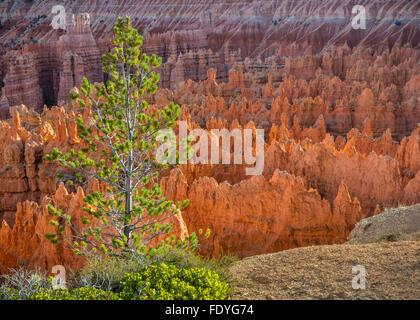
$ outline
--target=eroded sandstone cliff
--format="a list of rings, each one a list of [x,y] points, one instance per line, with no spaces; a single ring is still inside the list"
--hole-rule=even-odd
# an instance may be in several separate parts
[[[315,244],[343,243],[356,223],[361,219],[379,212],[384,207],[420,202],[419,176],[420,128],[414,130],[400,142],[393,140],[389,130],[374,138],[370,121],[365,121],[363,130],[353,129],[346,135],[335,137],[328,132],[323,117],[319,117],[315,126],[303,127],[296,121],[290,125],[284,112],[281,124],[271,123],[266,137],[263,175],[252,177],[245,175],[245,165],[188,164],[163,174],[161,185],[168,198],[175,200],[190,199],[190,204],[175,221],[180,234],[210,228],[212,232],[209,240],[202,240],[199,250],[204,254],[216,255],[229,253],[244,256]],[[81,148],[74,120],[81,111],[84,117],[90,117],[89,109],[81,110],[75,105],[46,109],[40,114],[21,105],[10,109],[11,119],[1,123],[0,165],[1,169],[0,208],[2,244],[0,252],[4,268],[24,264],[49,267],[59,260],[75,268],[81,263],[63,248],[50,246],[42,236],[48,229],[46,203],[62,201],[65,210],[77,217],[81,204],[82,189],[65,190],[54,178],[58,167],[46,161],[45,157],[55,146],[65,150]],[[206,124],[206,128],[256,128],[253,122],[242,125],[237,121],[211,119]],[[200,127],[192,118],[192,112],[199,106],[184,104],[181,120],[186,120],[190,129]],[[177,94],[162,88],[153,99],[164,103],[168,95]],[[203,91],[206,84],[199,84]],[[255,108],[264,106],[256,104]]]
[[[75,0],[62,2],[76,16],[66,31],[51,29],[50,22],[51,3],[36,1],[28,3],[0,2],[1,29],[0,84],[0,186],[0,272],[19,265],[38,266],[49,269],[53,264],[63,264],[75,269],[82,263],[63,247],[51,246],[43,236],[49,229],[46,205],[52,201],[77,218],[81,213],[83,189],[65,188],[56,181],[57,166],[46,161],[45,157],[55,146],[65,150],[81,148],[74,120],[79,113],[88,119],[90,112],[67,102],[68,92],[86,76],[92,81],[103,81],[100,56],[109,49],[109,41],[115,16],[130,14],[137,29],[146,31],[145,51],[163,56],[160,90],[148,99],[155,109],[174,101],[182,106],[181,120],[186,121],[189,129],[265,129],[264,168],[261,176],[246,176],[246,165],[188,164],[162,174],[161,185],[167,197],[176,200],[190,198],[190,204],[174,221],[177,235],[209,228],[212,232],[208,240],[202,240],[199,250],[206,255],[235,254],[242,257],[302,246],[345,242],[350,231],[360,219],[379,213],[383,208],[420,203],[420,67],[418,1],[370,1],[367,5],[369,16],[367,30],[353,30],[350,26],[351,4],[340,1],[307,1],[302,5],[295,1],[217,1],[212,3],[195,1],[174,1],[170,7],[164,2],[109,1],[105,2]]]
[[[274,62],[285,67],[286,74],[292,74],[308,81],[313,78],[313,72],[322,65],[328,71],[327,75],[343,76],[349,73],[353,80],[364,78],[364,73],[375,67],[367,60],[384,55],[377,63],[388,67],[378,73],[372,71],[370,77],[385,80],[385,84],[397,77],[402,81],[407,81],[405,72],[410,70],[409,65],[403,73],[391,66],[401,64],[408,55],[394,59],[387,59],[387,51],[395,47],[418,47],[420,34],[418,13],[420,9],[419,1],[392,0],[386,1],[376,0],[365,3],[367,22],[365,30],[356,30],[351,27],[353,3],[336,0],[280,1],[241,1],[237,0],[204,2],[200,1],[171,1],[171,6],[164,1],[105,1],[68,0],[59,2],[66,10],[69,27],[66,31],[53,29],[51,23],[54,16],[52,9],[56,2],[35,0],[30,2],[0,1],[0,83],[5,82],[7,98],[13,100],[12,105],[24,103],[29,107],[39,107],[39,96],[48,107],[59,103],[62,97],[67,98],[65,90],[69,88],[72,81],[77,84],[79,76],[89,76],[96,81],[102,77],[98,52],[103,53],[109,51],[109,42],[116,16],[131,15],[134,25],[145,34],[145,50],[163,57],[164,64],[161,69],[161,86],[174,88],[178,82],[189,79],[204,81],[208,67],[216,68],[218,81],[227,81],[229,71],[236,63],[248,58],[259,60],[259,68],[265,68]],[[343,58],[347,53],[333,49],[344,45],[351,49],[360,47],[365,59],[355,56],[350,60]],[[88,14],[91,27],[71,26],[72,14]],[[16,93],[24,88],[28,98],[31,94],[34,101],[28,101]],[[286,56],[297,59],[285,61]],[[23,61],[27,61],[24,66],[17,67]],[[16,59],[16,62],[8,62],[9,58]],[[322,55],[327,51],[331,53],[326,56]]]

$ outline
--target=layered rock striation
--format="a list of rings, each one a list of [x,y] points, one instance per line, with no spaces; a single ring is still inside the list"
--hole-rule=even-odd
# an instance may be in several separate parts
[[[334,75],[340,77],[346,74],[348,68],[353,66],[359,70],[350,73],[353,79],[363,81],[364,71],[360,73],[361,68],[368,69],[374,66],[367,61],[354,57],[352,61],[344,61],[342,52],[334,52],[334,47],[346,45],[350,49],[359,48],[366,58],[380,56],[395,47],[405,47],[418,48],[420,40],[418,13],[420,9],[419,1],[391,0],[386,2],[375,0],[365,4],[367,22],[365,31],[351,28],[353,2],[309,0],[302,3],[290,0],[282,1],[218,1],[207,3],[200,1],[173,1],[170,5],[161,1],[113,1],[101,2],[80,0],[59,2],[66,10],[70,22],[73,13],[78,17],[88,13],[92,34],[84,27],[69,27],[66,31],[53,29],[50,24],[54,16],[52,9],[56,3],[37,0],[29,2],[0,2],[0,41],[2,45],[0,51],[4,57],[0,59],[0,81],[4,81],[9,74],[6,97],[14,101],[11,105],[24,103],[29,107],[38,107],[38,99],[49,106],[59,103],[72,83],[85,74],[95,80],[102,78],[101,65],[96,52],[105,53],[109,50],[109,42],[116,17],[130,15],[134,24],[145,36],[145,51],[163,56],[161,87],[174,88],[181,81],[191,79],[196,81],[205,79],[207,69],[211,67],[217,69],[217,81],[227,81],[229,70],[237,63],[249,58],[261,61],[257,69],[265,69],[274,62],[278,65],[284,67],[287,74],[294,74],[305,80],[312,80],[314,71],[322,65]],[[404,82],[406,69],[402,74],[397,69],[372,72],[371,76],[388,81],[390,73]],[[13,57],[23,55],[16,61],[27,61],[27,66],[19,69],[7,60],[11,51]],[[37,98],[33,101],[27,101],[16,94],[21,88],[25,88],[28,95],[33,93]],[[332,56],[323,56],[329,50],[333,51]],[[63,49],[63,42],[71,45]],[[24,53],[31,52],[34,58]],[[375,53],[369,51],[376,48]],[[284,61],[288,57],[294,59]],[[384,62],[389,64],[385,57]]]
[[[76,269],[83,263],[63,247],[50,245],[43,236],[49,229],[46,205],[52,203],[59,205],[77,219],[81,214],[83,188],[66,189],[55,180],[57,166],[46,161],[45,156],[55,147],[66,150],[81,148],[74,119],[80,114],[85,118],[91,117],[89,110],[82,110],[67,101],[69,91],[86,75],[91,82],[102,82],[101,55],[109,50],[109,41],[116,16],[131,14],[135,26],[145,34],[144,51],[163,56],[160,90],[148,99],[153,108],[160,108],[173,100],[182,106],[181,120],[186,122],[189,129],[253,129],[264,129],[264,167],[261,176],[246,176],[246,164],[188,164],[162,173],[161,186],[167,197],[174,200],[190,199],[190,205],[174,219],[178,236],[211,228],[211,238],[202,240],[199,249],[203,255],[235,254],[241,257],[316,244],[344,243],[357,221],[381,212],[384,208],[420,203],[420,67],[418,1],[371,1],[366,4],[368,18],[366,31],[351,29],[351,2],[333,1],[218,1],[210,3],[195,1],[152,2],[102,1],[62,1],[70,16],[67,30],[54,30],[49,26],[52,4],[44,1],[22,2],[0,2],[1,29],[0,86],[0,272],[19,265],[38,266],[48,269],[56,263]],[[209,142],[216,137],[209,133]]]
[[[419,182],[420,168],[418,163],[420,148],[420,127],[399,142],[394,140],[389,130],[374,138],[370,121],[365,121],[363,130],[353,129],[346,135],[335,137],[328,132],[324,119],[320,116],[314,126],[306,127],[295,122],[290,126],[286,112],[280,124],[271,123],[266,131],[267,135],[264,148],[264,170],[261,176],[250,177],[246,175],[246,165],[186,164],[177,169],[163,173],[161,181],[162,188],[167,198],[175,200],[190,199],[190,205],[184,210],[175,222],[180,224],[181,233],[212,229],[209,240],[203,239],[199,249],[201,253],[215,256],[228,253],[245,256],[316,244],[343,243],[356,223],[363,218],[374,215],[386,207],[420,202]],[[1,122],[0,167],[0,214],[3,238],[0,253],[8,267],[24,264],[49,267],[59,259],[77,268],[79,261],[74,260],[68,252],[59,254],[53,250],[65,250],[46,246],[41,235],[46,229],[45,205],[64,197],[80,199],[81,189],[65,191],[58,184],[55,178],[58,167],[46,161],[45,156],[55,147],[65,150],[81,148],[74,120],[81,111],[83,117],[90,117],[89,110],[80,110],[74,105],[46,109],[40,114],[23,106],[10,108],[11,119]],[[257,129],[255,123],[251,122],[241,125],[237,120],[233,122],[212,118],[204,126],[208,129]],[[186,120],[189,129],[201,128],[192,115],[197,106],[184,104],[181,120]],[[175,92],[162,89],[153,98],[154,102],[164,103],[168,96],[176,96]],[[48,256],[41,258],[39,251],[25,245],[28,239],[46,250]],[[209,71],[210,79],[198,86],[210,86],[208,90],[218,90],[211,77],[213,73]],[[68,207],[69,203],[81,202],[72,200],[63,208],[77,217],[77,210]],[[24,228],[29,223],[33,223],[32,229]],[[254,108],[262,108],[264,104],[256,104]],[[48,258],[50,254],[60,258]],[[34,232],[37,240],[32,239]]]
[[[90,28],[90,19],[88,14],[79,14],[81,15],[69,16],[71,20],[65,33],[56,31],[62,33],[56,41],[47,42],[37,41],[31,44],[26,44],[15,50],[9,50],[4,58],[5,70],[2,79],[2,92],[0,110],[0,114],[4,119],[7,115],[6,102],[10,106],[22,104],[31,109],[41,110],[44,104],[49,106],[68,103],[69,101],[68,95],[71,89],[80,85],[83,77],[87,77],[92,82],[102,82],[104,78],[102,71],[102,57]]]

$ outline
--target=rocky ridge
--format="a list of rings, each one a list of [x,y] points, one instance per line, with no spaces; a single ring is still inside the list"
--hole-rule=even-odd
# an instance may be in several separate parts
[[[178,218],[182,230],[191,232],[209,228],[213,231],[210,238],[201,242],[200,251],[204,254],[218,255],[227,253],[246,256],[315,244],[343,243],[356,223],[363,218],[380,212],[383,207],[395,206],[400,203],[409,204],[420,202],[418,189],[420,176],[418,162],[420,148],[419,129],[413,130],[411,134],[400,142],[393,140],[389,132],[375,139],[372,135],[370,124],[366,120],[364,130],[353,129],[345,136],[335,137],[327,132],[321,120],[316,127],[288,126],[285,115],[280,125],[273,124],[268,132],[265,148],[263,176],[246,177],[244,165],[223,165],[189,164],[163,174],[160,185],[169,199],[178,200],[189,198],[191,202]],[[70,190],[71,194],[56,183],[55,174],[58,168],[45,160],[45,156],[55,147],[65,150],[81,148],[74,120],[77,114],[82,113],[85,118],[90,116],[89,110],[80,110],[74,105],[46,109],[40,114],[21,105],[10,109],[11,119],[1,122],[0,165],[1,169],[0,216],[3,220],[1,230],[4,242],[14,245],[2,246],[3,268],[24,264],[50,266],[56,260],[38,256],[34,250],[28,249],[26,243],[36,234],[37,241],[30,240],[42,247],[47,246],[45,239],[41,236],[46,230],[45,204],[65,196],[80,200],[81,189]],[[242,128],[237,121],[230,125],[212,118],[207,123],[207,128]],[[184,105],[181,120],[186,120],[190,129],[200,127],[191,118],[188,105]],[[77,266],[77,262],[65,255],[57,255],[68,263]],[[164,97],[170,92],[162,88],[153,99]],[[249,122],[244,128],[255,128],[255,123]],[[306,131],[313,139],[299,136]],[[25,228],[31,220],[32,227]],[[81,201],[66,201],[70,203],[79,203]],[[15,252],[12,259],[9,252]],[[45,252],[58,250],[51,248]]]
[[[370,1],[367,5],[370,16],[366,32],[349,28],[351,4],[337,1],[307,1],[301,7],[294,1],[265,1],[262,7],[255,2],[228,1],[211,3],[175,1],[171,7],[145,1],[141,4],[124,1],[120,7],[113,2],[64,1],[75,15],[66,32],[52,29],[43,13],[52,11],[47,2],[0,2],[2,55],[0,59],[0,118],[0,250],[1,272],[17,265],[39,266],[48,269],[59,261],[75,269],[81,263],[62,247],[51,247],[43,236],[48,229],[46,206],[50,202],[59,203],[75,217],[79,217],[83,189],[60,186],[54,177],[58,168],[44,159],[54,146],[65,150],[81,148],[74,120],[79,113],[88,119],[91,113],[67,102],[67,93],[86,76],[93,82],[102,82],[100,54],[107,51],[111,28],[116,16],[130,13],[137,28],[148,31],[145,37],[145,50],[163,57],[161,89],[148,99],[155,109],[174,101],[182,106],[181,120],[186,121],[189,129],[265,129],[264,170],[261,176],[251,177],[245,174],[245,165],[189,164],[163,174],[160,183],[166,195],[173,200],[190,199],[190,205],[174,221],[177,235],[209,228],[213,231],[208,240],[203,240],[199,249],[204,255],[234,254],[243,257],[309,245],[343,243],[358,221],[381,212],[384,208],[420,203],[420,67],[418,2],[393,0],[384,5],[382,1]],[[295,19],[285,17],[291,11]]]
[[[66,31],[51,28],[53,2],[35,0],[30,2],[0,1],[0,37],[2,58],[0,58],[0,81],[6,89],[3,94],[11,101],[9,105],[23,104],[36,108],[42,107],[42,102],[50,106],[61,103],[61,98],[67,98],[66,92],[72,82],[78,86],[78,77],[87,76],[98,82],[102,76],[99,54],[109,51],[109,40],[116,17],[130,15],[136,28],[145,34],[145,51],[163,57],[164,64],[161,69],[161,86],[173,88],[181,81],[191,79],[197,81],[206,79],[206,70],[211,67],[217,70],[217,81],[227,81],[229,71],[236,63],[248,58],[259,61],[258,68],[263,68],[275,61],[289,72],[307,80],[320,63],[325,64],[336,75],[341,75],[343,63],[338,57],[324,59],[323,54],[331,49],[345,45],[352,49],[360,47],[366,57],[374,48],[379,56],[395,47],[418,48],[420,39],[418,14],[420,7],[419,1],[392,0],[388,1],[375,0],[364,3],[367,14],[367,30],[353,30],[351,24],[353,3],[334,0],[323,1],[312,0],[302,3],[290,0],[284,1],[240,1],[236,0],[207,2],[199,1],[174,1],[169,5],[163,1],[102,1],[68,0],[59,2],[66,10],[68,22],[74,14],[78,17],[88,14],[91,28],[69,26]],[[406,76],[396,69],[370,75],[388,80],[388,72],[402,79]],[[368,69],[372,65],[362,60],[355,65]],[[356,79],[362,76],[361,71],[351,74]],[[18,92],[24,89],[26,95],[20,96]],[[285,61],[286,57],[299,59]],[[76,18],[74,23],[82,23]]]

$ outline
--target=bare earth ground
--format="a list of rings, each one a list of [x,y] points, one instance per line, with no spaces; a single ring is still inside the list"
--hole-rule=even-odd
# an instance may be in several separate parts
[[[355,299],[420,299],[420,241],[403,241],[397,242],[316,246],[292,249],[276,253],[250,257],[235,263],[230,269],[234,281],[231,299]],[[353,290],[352,285],[352,279],[357,275],[352,273],[352,267],[358,265],[364,265],[366,270],[366,290]]]

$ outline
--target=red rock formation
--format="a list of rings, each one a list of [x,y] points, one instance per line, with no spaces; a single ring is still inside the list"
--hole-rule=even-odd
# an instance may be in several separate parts
[[[350,198],[346,186],[342,184],[332,209],[329,202],[321,198],[317,191],[309,187],[304,178],[299,178],[277,169],[269,180],[261,176],[250,178],[234,185],[225,182],[219,184],[213,178],[205,177],[200,178],[189,185],[180,171],[173,171],[170,176],[162,182],[165,190],[170,198],[179,199],[187,198],[191,200],[189,207],[183,211],[183,217],[189,227],[189,231],[201,229],[211,229],[211,235],[208,241],[201,242],[200,251],[204,253],[210,253],[216,256],[220,254],[236,254],[242,257],[260,253],[273,252],[295,247],[317,244],[340,243],[344,242],[351,229],[362,216],[359,202]]]
[[[328,133],[321,115],[315,127],[301,127],[295,115],[293,126],[289,125],[288,114],[282,113],[280,126],[272,125],[265,155],[264,177],[247,178],[244,165],[185,165],[181,167],[183,174],[175,171],[161,181],[162,186],[169,197],[175,200],[189,198],[192,203],[182,214],[188,230],[193,231],[208,227],[214,231],[209,241],[202,241],[201,252],[216,255],[229,252],[245,256],[253,254],[312,244],[343,242],[354,224],[360,219],[377,211],[378,207],[391,206],[419,201],[418,162],[418,130],[413,131],[411,136],[403,139],[400,145],[392,139],[389,131],[380,138],[373,138],[369,121],[365,121],[365,127],[362,134],[355,128],[340,142]],[[50,266],[56,260],[42,260],[35,249],[30,250],[20,242],[29,237],[21,226],[23,220],[19,216],[27,216],[41,223],[43,218],[37,218],[48,198],[55,194],[55,173],[57,168],[44,161],[44,156],[57,146],[61,149],[80,148],[74,121],[76,109],[72,106],[44,110],[42,115],[20,106],[10,109],[11,120],[0,122],[0,165],[1,169],[0,184],[0,216],[9,226],[3,228],[4,239],[16,239],[10,252],[2,247],[2,254],[9,267],[26,260],[32,265]],[[242,128],[238,121],[231,122],[212,119],[205,124],[207,128]],[[223,110],[224,100],[208,96],[207,103],[215,110]],[[214,81],[214,73],[210,72],[207,82],[208,94],[218,86]],[[200,127],[190,120],[189,105],[183,107],[184,113],[183,118],[189,120],[189,129]],[[76,262],[66,255],[58,255],[60,259],[76,266]],[[50,249],[38,238],[32,242],[52,253]],[[170,92],[162,90],[159,100],[165,101]],[[255,128],[255,123],[249,122],[243,128]],[[41,204],[30,203],[18,204],[27,200],[31,200]],[[89,117],[89,111],[85,110],[83,117]],[[44,232],[45,226],[34,227]],[[13,250],[20,253],[11,258]],[[245,229],[250,238],[243,237]],[[66,193],[60,191],[56,198]]]
[[[0,233],[0,269],[23,263],[49,268],[58,259],[76,267],[80,263],[57,248],[48,246],[41,236],[47,228],[44,205],[49,201],[78,200],[81,190],[56,192],[55,172],[59,169],[43,159],[55,146],[65,150],[81,148],[74,120],[79,112],[87,119],[91,116],[89,110],[82,111],[72,104],[64,107],[70,88],[79,85],[82,75],[93,81],[102,81],[100,54],[108,51],[115,16],[130,14],[138,30],[148,30],[144,40],[146,52],[155,53],[163,57],[160,86],[166,87],[147,99],[157,108],[174,101],[182,106],[181,119],[187,121],[189,128],[224,129],[265,128],[265,158],[263,176],[249,178],[245,173],[245,165],[186,164],[175,171],[163,172],[162,187],[171,199],[191,199],[191,205],[178,217],[181,233],[209,227],[212,231],[211,239],[202,241],[200,251],[205,254],[233,253],[244,256],[307,245],[343,242],[354,224],[363,217],[378,213],[383,207],[420,202],[420,71],[419,28],[415,17],[420,8],[417,1],[390,0],[388,6],[377,0],[365,4],[369,13],[368,30],[361,32],[352,29],[349,22],[352,7],[336,0],[302,2],[288,0],[275,3],[256,1],[225,1],[221,7],[211,3],[174,1],[170,6],[155,1],[107,3],[107,14],[103,15],[104,6],[97,1],[63,1],[66,8],[76,13],[75,22],[66,32],[51,29],[49,18],[41,17],[52,8],[43,1],[31,4],[0,2],[0,17],[5,28],[0,29],[1,52],[0,59],[0,118],[9,120],[0,122],[0,219],[4,223]],[[404,16],[403,25],[397,26],[391,17]],[[36,113],[45,102],[48,106],[61,105]],[[79,15],[81,8],[90,14],[90,27],[86,15]],[[294,20],[284,19],[293,11]],[[66,209],[77,212],[65,204]]]
[[[15,74],[15,78],[34,88],[34,93],[42,93],[42,102],[48,105],[57,104],[66,94],[65,89],[71,87],[70,83],[86,72],[102,78],[97,52],[107,53],[115,17],[132,15],[134,26],[145,32],[145,51],[163,56],[161,86],[173,88],[180,81],[190,79],[197,81],[205,79],[206,70],[211,66],[217,69],[217,81],[228,81],[228,70],[246,58],[255,58],[263,64],[262,69],[276,70],[280,64],[284,66],[283,73],[311,81],[315,72],[349,78],[353,81],[377,81],[383,84],[381,89],[386,97],[386,88],[393,84],[401,86],[418,74],[410,70],[414,58],[405,51],[404,45],[415,48],[419,43],[419,32],[416,17],[419,9],[417,1],[391,0],[387,6],[380,0],[374,0],[365,5],[370,18],[364,33],[352,29],[350,21],[352,16],[350,5],[337,0],[307,2],[303,5],[291,0],[274,3],[262,3],[256,0],[244,3],[236,0],[223,2],[221,6],[211,3],[174,1],[169,7],[165,2],[147,0],[137,4],[127,1],[110,1],[104,6],[95,1],[73,0],[62,1],[70,19],[72,13],[78,15],[86,13],[90,15],[93,36],[97,43],[97,49],[89,37],[81,41],[81,37],[70,36],[71,33],[86,34],[86,29],[79,27],[66,32],[51,29],[52,4],[35,0],[31,3],[0,3],[0,13],[3,26],[0,30],[0,40],[3,44],[0,53],[25,47],[36,56],[24,68],[31,69],[34,63],[38,72],[38,83],[35,75]],[[24,103],[31,107],[37,103],[22,100],[15,96],[17,84],[13,83],[8,90],[7,98],[19,99],[11,105]],[[63,37],[70,41],[72,49],[67,55],[63,50]],[[0,71],[0,81],[4,81],[7,73],[11,77],[20,70]],[[403,25],[397,26],[391,17],[404,17]],[[0,66],[10,63],[0,58]],[[273,82],[281,78],[272,74]],[[376,50],[368,54],[366,47]],[[408,86],[406,90],[411,91],[416,86]],[[287,19],[293,11],[293,20]],[[255,63],[251,62],[247,66],[254,67]],[[349,57],[353,49],[355,56]],[[372,21],[381,21],[379,25]],[[272,95],[265,93],[266,98]],[[58,89],[63,85],[61,93]]]
[[[74,21],[70,23],[67,32],[59,37],[56,41],[47,44],[41,43],[25,45],[19,50],[11,51],[4,57],[7,69],[2,79],[4,83],[3,96],[7,97],[9,106],[24,104],[28,107],[40,110],[45,103],[52,105],[57,103],[62,104],[69,102],[68,94],[73,87],[80,86],[82,77],[86,76],[92,82],[103,82],[102,65],[102,58],[91,31],[89,16],[83,14],[73,17]],[[2,104],[7,103],[3,100]]]
[[[271,123],[280,123],[283,112],[287,114],[287,121],[306,127],[314,126],[322,114],[325,130],[335,135],[344,135],[353,128],[363,129],[368,118],[372,138],[378,138],[389,129],[393,139],[400,140],[416,128],[420,118],[420,110],[418,101],[416,73],[420,72],[419,65],[420,58],[419,51],[408,48],[388,51],[378,51],[376,55],[365,55],[358,48],[339,51],[342,56],[344,66],[349,70],[339,70],[341,78],[329,75],[329,65],[322,65],[312,72],[309,80],[302,79],[299,72],[296,76],[291,76],[282,69],[274,70],[251,60],[241,63],[229,72],[229,83],[219,83],[207,80],[199,82],[187,81],[179,85],[175,91],[174,98],[176,102],[187,105],[193,121],[200,123],[215,118],[222,118],[231,121],[237,120],[242,124],[252,121],[258,125],[266,128]],[[324,136],[310,130],[303,133],[307,137],[322,140]],[[395,72],[383,78],[374,77],[390,66]],[[331,54],[327,51],[322,55],[327,60]],[[362,73],[358,68],[368,68]],[[401,62],[400,55],[407,58]],[[383,66],[386,56],[387,65]],[[364,60],[365,64],[357,63]],[[278,81],[273,83],[275,77]],[[401,78],[401,74],[407,75]],[[353,72],[359,75],[354,76]]]
[[[418,171],[414,178],[411,179],[407,184],[404,189],[404,194],[403,198],[401,202],[404,204],[415,204],[420,202],[420,191],[419,193],[420,187],[420,171]]]
[[[82,209],[86,205],[83,200],[84,196],[83,189],[78,187],[76,193],[70,194],[61,183],[54,196],[50,198],[47,196],[43,198],[39,206],[36,202],[26,201],[18,204],[14,219],[14,223],[12,228],[4,219],[1,225],[0,230],[0,273],[5,273],[11,268],[16,268],[19,266],[23,266],[31,268],[38,267],[42,269],[51,271],[52,267],[56,265],[62,265],[69,271],[74,271],[81,267],[85,259],[75,255],[65,241],[61,241],[58,245],[51,244],[45,237],[46,233],[56,232],[49,222],[52,218],[48,212],[47,205],[52,204],[57,208],[62,210],[72,217],[72,221],[75,226],[80,227],[82,217],[87,215]],[[188,232],[180,214],[178,214],[167,221],[174,225],[173,234],[178,238],[183,238]],[[66,237],[72,237],[72,231],[66,225],[64,233]],[[151,244],[158,243],[159,238]]]
[[[70,100],[68,97],[70,90],[75,87],[79,87],[83,77],[87,77],[92,82],[103,82],[102,69],[102,58],[90,28],[90,17],[88,14],[78,15],[73,17],[74,21],[67,30],[66,34],[60,37],[57,43],[59,58],[62,64],[59,73],[59,78],[58,103],[62,105]]]
[[[76,195],[68,195],[63,186],[57,192],[53,199],[44,198],[41,206],[34,202],[27,201],[23,203],[18,204],[14,223],[12,229],[5,220],[3,221],[0,229],[0,266],[0,272],[7,272],[9,268],[15,268],[19,266],[34,267],[39,267],[45,270],[50,270],[55,265],[63,265],[68,270],[74,270],[82,265],[83,260],[75,255],[71,250],[67,249],[62,245],[57,246],[50,243],[45,237],[46,233],[54,232],[54,228],[50,224],[51,217],[48,212],[46,205],[48,203],[52,203],[66,209],[66,211],[74,217],[82,212],[81,208],[83,204],[83,191],[79,189]],[[69,233],[68,229],[65,233]]]
[[[2,120],[6,119],[9,115],[9,109],[10,107],[9,102],[7,98],[3,93],[0,97],[0,119]]]
[[[416,174],[420,169],[420,127],[419,129],[414,130],[410,136],[403,139],[397,153],[396,158],[399,162],[401,167],[409,169],[411,173]]]
[[[43,104],[42,92],[40,87],[36,65],[35,55],[29,52],[23,53],[16,51],[10,51],[5,58],[7,61],[8,70],[3,80],[4,84],[3,90],[3,94],[8,100],[8,105],[13,106],[19,104],[24,104],[32,108],[40,108]]]

